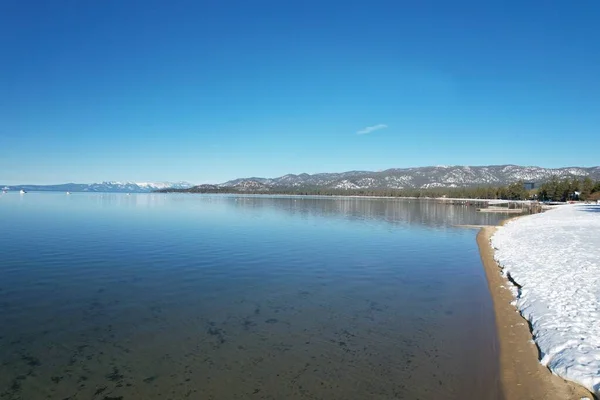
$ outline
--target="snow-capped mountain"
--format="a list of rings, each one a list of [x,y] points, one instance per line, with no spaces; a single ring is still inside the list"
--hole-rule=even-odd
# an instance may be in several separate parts
[[[588,176],[594,180],[600,180],[600,167],[585,167],[545,168],[533,166],[501,165],[492,166],[440,166],[394,169],[379,171],[351,171],[339,173],[289,174],[275,178],[261,178],[257,177],[236,179],[217,185],[203,185],[195,186],[187,182],[121,182],[109,181],[100,183],[82,184],[71,183],[56,185],[25,185],[5,186],[5,190],[91,192],[145,193],[161,190],[177,189],[185,191],[214,192],[266,192],[294,189],[325,189],[348,190],[373,189],[417,189],[486,186],[499,186],[521,181],[539,183],[549,180],[553,177],[562,178],[568,177],[581,179]]]
[[[501,165],[497,166],[437,166],[399,169],[390,169],[378,172],[362,171],[353,171],[338,173],[301,174],[297,175],[289,174],[281,177],[269,179],[265,178],[249,178],[237,179],[223,183],[218,186],[224,189],[228,188],[240,191],[268,191],[272,189],[295,188],[362,189],[403,189],[451,187],[486,186],[492,185],[497,186],[520,181],[539,183],[546,181],[554,177],[561,178],[570,177],[579,179],[588,176],[595,180],[600,180],[600,167],[571,167],[551,169],[533,166]]]
[[[152,192],[156,190],[171,188],[180,189],[186,189],[194,186],[187,182],[128,182],[108,181],[99,183],[83,184],[70,183],[54,185],[22,185],[6,186],[5,189],[11,191],[15,190],[36,191],[95,192],[137,193],[145,193]]]

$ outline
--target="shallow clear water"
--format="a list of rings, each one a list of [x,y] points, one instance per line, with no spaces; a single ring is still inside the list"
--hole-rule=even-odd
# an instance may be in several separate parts
[[[0,399],[367,399],[453,399],[498,397],[496,346],[493,310],[473,231],[452,227],[456,224],[495,224],[501,216],[475,213],[475,208],[439,205],[434,202],[376,199],[141,194],[129,196],[118,194],[7,193],[0,198]]]

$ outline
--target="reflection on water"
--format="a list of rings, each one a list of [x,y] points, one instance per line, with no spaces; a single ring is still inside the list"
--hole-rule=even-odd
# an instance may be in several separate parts
[[[433,202],[383,199],[236,196],[83,194],[30,193],[24,196],[9,193],[0,198],[0,249],[0,399],[224,399],[247,398],[280,399],[425,399],[498,398],[493,312],[472,231],[450,228],[456,224],[495,224],[500,216],[475,213],[472,208],[441,205]]]
[[[234,199],[236,205],[241,208],[252,208],[271,207],[282,210],[292,214],[307,215],[324,215],[336,217],[363,219],[380,219],[393,223],[419,224],[439,227],[444,226],[476,224],[477,225],[495,225],[502,219],[495,215],[475,213],[472,207],[462,206],[449,207],[434,200],[418,200],[346,197],[304,197],[296,198],[291,196],[278,198],[274,197],[247,196]]]

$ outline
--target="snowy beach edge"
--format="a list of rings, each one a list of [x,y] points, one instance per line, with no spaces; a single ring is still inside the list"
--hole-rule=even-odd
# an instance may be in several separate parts
[[[495,252],[491,245],[491,237],[495,234],[497,227],[488,226],[481,228],[477,235],[477,241],[494,308],[499,350],[500,375],[499,380],[506,400],[519,399],[580,399],[593,396],[585,388],[551,373],[549,369],[540,364],[538,349],[532,339],[532,335],[527,322],[516,309],[514,304],[515,300],[508,281],[501,273],[501,269],[495,259]],[[526,218],[530,216],[521,216],[505,220],[503,224],[522,218]]]

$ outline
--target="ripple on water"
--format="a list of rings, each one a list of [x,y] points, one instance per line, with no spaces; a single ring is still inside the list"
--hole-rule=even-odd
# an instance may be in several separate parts
[[[103,399],[227,398],[346,399],[383,398],[464,398],[465,392],[489,399],[498,393],[492,376],[496,373],[494,323],[489,296],[472,231],[450,228],[456,224],[479,224],[491,221],[489,215],[481,215],[468,208],[413,201],[345,199],[236,198],[224,196],[134,196],[78,194],[71,197],[32,193],[23,199],[4,196],[0,216],[5,228],[0,233],[3,258],[0,267],[0,399],[92,398]]]

